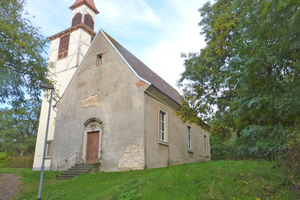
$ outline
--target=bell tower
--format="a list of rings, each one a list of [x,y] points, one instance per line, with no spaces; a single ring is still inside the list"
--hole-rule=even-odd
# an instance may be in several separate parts
[[[51,41],[48,60],[49,66],[53,66],[50,73],[49,78],[56,82],[55,87],[60,98],[69,83],[81,61],[86,53],[96,34],[94,30],[95,18],[99,12],[96,7],[93,0],[77,0],[70,8],[72,10],[71,27],[66,29],[47,38],[47,39]],[[45,96],[42,102],[37,139],[36,144],[33,167],[33,170],[40,170],[41,168],[43,151],[46,129],[48,110],[48,100]],[[47,147],[45,165],[45,170],[50,170],[52,149],[52,142],[54,138],[55,122],[57,113],[52,110],[51,111],[48,136],[47,141]]]
[[[99,12],[96,7],[93,0],[76,0],[76,1],[70,8],[72,11],[72,22],[71,27],[75,26],[81,23],[85,24],[86,25],[93,30],[94,30],[95,15],[99,13]]]

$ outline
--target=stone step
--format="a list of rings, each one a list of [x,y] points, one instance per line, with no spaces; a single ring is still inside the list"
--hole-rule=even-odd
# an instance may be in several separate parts
[[[75,166],[84,166],[82,165],[89,166],[94,166],[96,164],[94,163],[88,163],[86,164],[75,164]]]
[[[95,167],[96,166],[73,166],[69,169],[91,169]]]
[[[75,171],[66,171],[61,174],[62,175],[78,175],[83,174],[87,172],[87,170],[79,170]]]
[[[56,178],[59,180],[68,180],[74,178],[74,177],[85,173],[90,171],[97,166],[101,165],[99,164],[75,164],[77,165],[73,166],[66,171],[65,171]]]
[[[94,166],[96,164],[94,163],[92,164],[75,164],[75,166]]]
[[[75,165],[77,166],[72,166],[72,168],[92,168],[96,165]]]
[[[91,170],[92,168],[93,167],[89,167],[87,168],[88,167],[84,167],[78,168],[76,167],[72,168],[74,167],[67,169],[72,171],[85,170]]]

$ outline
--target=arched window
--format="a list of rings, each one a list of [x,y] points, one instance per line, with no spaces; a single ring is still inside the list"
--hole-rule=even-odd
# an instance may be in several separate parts
[[[82,15],[81,13],[78,13],[73,17],[72,22],[72,27],[77,25],[81,23]]]
[[[92,15],[86,14],[84,17],[84,24],[85,24],[93,30],[94,30],[94,21],[92,17],[90,16]]]

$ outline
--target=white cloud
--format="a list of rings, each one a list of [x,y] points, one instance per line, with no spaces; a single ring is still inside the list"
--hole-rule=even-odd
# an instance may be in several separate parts
[[[151,0],[112,0],[108,1],[94,0],[96,6],[101,13],[96,17],[95,30],[98,31],[100,26],[105,30],[126,48],[138,57],[149,67],[174,87],[176,86],[176,82],[180,77],[180,73],[184,72],[183,60],[180,56],[180,52],[199,52],[204,46],[203,38],[199,34],[201,29],[198,25],[200,17],[197,11],[207,0],[189,0],[188,2],[180,0],[163,0],[154,2]],[[33,21],[36,25],[42,27],[44,36],[50,36],[70,27],[71,23],[71,10],[68,9],[76,0],[54,0],[50,1],[40,0],[28,0],[28,4],[25,9],[32,15],[37,16]]]
[[[31,16],[35,15],[35,18],[31,18],[31,21],[36,25],[42,28],[42,31],[45,36],[50,36],[63,30],[68,28],[71,24],[71,12],[68,8],[75,2],[74,0],[54,1],[28,0],[25,9],[30,15]]]
[[[197,27],[193,28],[185,25],[179,33],[176,40],[166,40],[154,49],[145,50],[148,52],[143,58],[148,67],[149,67],[170,84],[174,87],[180,89],[176,87],[177,80],[180,78],[180,74],[184,71],[183,60],[179,55],[183,52],[199,52],[205,45],[201,36],[198,35],[199,30]]]
[[[118,26],[120,27],[137,25],[141,23],[146,24],[150,26],[158,26],[161,24],[160,20],[153,9],[151,9],[149,5],[143,0],[113,0],[109,1],[96,1],[96,5],[101,14],[101,21],[105,24],[112,26]]]
[[[167,27],[167,30],[162,30],[161,34],[164,35],[161,39],[161,42],[152,48],[144,49],[143,53],[146,55],[139,55],[144,62],[149,67],[170,84],[178,90],[180,90],[176,85],[180,77],[180,74],[185,70],[183,65],[184,59],[180,57],[180,54],[184,52],[199,52],[201,48],[205,47],[204,37],[199,35],[201,29],[198,25],[200,18],[199,13],[196,11],[206,2],[192,0],[188,3],[181,1],[177,1],[165,0],[172,4],[173,11],[177,14],[173,16],[177,20],[170,22],[163,21],[162,27]]]

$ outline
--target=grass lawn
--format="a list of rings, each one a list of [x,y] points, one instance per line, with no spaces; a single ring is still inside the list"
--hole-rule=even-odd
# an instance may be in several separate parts
[[[283,172],[280,168],[272,167],[275,164],[265,161],[211,161],[211,162],[187,164],[162,168],[123,172],[102,172],[94,174],[88,174],[79,176],[71,180],[59,181],[55,181],[55,172],[50,172],[46,171],[44,179],[44,185],[42,193],[42,199],[62,199],[79,200],[86,199],[90,200],[103,199],[149,199],[153,200],[162,199],[199,199],[203,200],[210,199],[222,199],[226,200],[237,199],[246,200],[250,199],[254,200],[275,199],[285,200],[300,199],[297,192],[289,190],[290,185],[285,181]],[[33,171],[29,169],[0,169],[0,173],[15,173],[21,176],[24,187],[22,194],[18,199],[27,200],[37,198],[39,177],[39,172]]]

